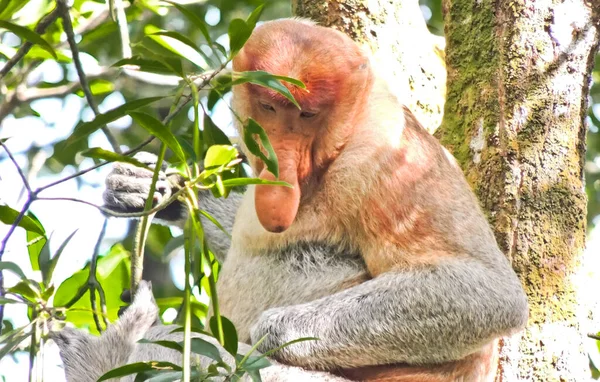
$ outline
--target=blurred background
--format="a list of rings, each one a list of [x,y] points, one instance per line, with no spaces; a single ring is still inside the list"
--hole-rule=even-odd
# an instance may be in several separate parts
[[[79,121],[93,120],[93,114],[81,94],[58,94],[52,96],[36,95],[31,102],[20,103],[7,113],[0,113],[0,138],[11,138],[6,142],[33,187],[39,187],[93,165],[95,161],[75,154],[88,147],[111,148],[102,132],[98,131],[69,149],[55,146],[70,135]],[[174,91],[173,83],[164,82],[162,77],[139,79],[122,75],[115,81],[106,79],[104,75],[121,56],[121,47],[116,24],[109,22],[94,26],[84,24],[106,10],[105,1],[75,0],[73,7],[79,14],[76,27],[86,28],[79,46],[85,70],[91,76],[100,111],[110,110],[131,99],[163,95]],[[53,254],[70,234],[76,232],[64,251],[53,276],[54,285],[59,285],[84,267],[90,258],[104,222],[104,216],[93,207],[66,201],[37,201],[30,208],[51,236],[48,249]],[[588,200],[588,250],[600,255],[600,198],[600,57],[598,54],[593,74],[594,83],[591,89],[585,172]],[[157,298],[176,295],[182,290],[183,256],[175,247],[173,239],[181,234],[177,229],[153,225],[146,248],[144,278],[152,280]],[[203,41],[202,33],[171,7],[147,0],[137,0],[127,12],[133,49],[154,49],[153,41],[140,42],[148,28],[175,30],[194,41]],[[208,26],[212,39],[223,46],[228,46],[227,27],[233,18],[244,18],[263,1],[245,0],[182,0],[177,2],[194,11]],[[24,60],[25,66],[30,65],[32,70],[24,72],[26,86],[35,86],[39,89],[56,89],[66,85],[77,78],[73,64],[67,59],[45,59],[46,52],[39,48],[33,50]],[[45,191],[46,197],[73,197],[101,205],[104,180],[110,169],[110,164]],[[19,210],[25,201],[25,191],[18,173],[4,151],[0,149],[0,202]],[[100,244],[99,253],[124,253],[131,250],[134,221],[111,218]],[[124,149],[133,147],[147,138],[147,132],[134,124],[129,116],[108,124]],[[0,381],[23,381],[27,379],[28,353],[19,351],[0,360]],[[204,97],[202,101],[211,116],[203,123],[213,123],[230,136],[235,136],[226,97],[215,103]],[[24,244],[26,239],[24,230],[17,230],[9,241],[4,260],[16,262],[28,275],[33,273]],[[17,24],[33,26],[52,6],[51,0],[29,0],[15,14]],[[423,16],[433,34],[442,36],[444,32],[440,0],[420,1]],[[23,42],[11,32],[0,30],[0,67]],[[266,20],[291,16],[291,8],[289,0],[269,0],[261,19]],[[27,309],[19,305],[7,305],[5,317],[7,327],[17,327],[28,323]],[[57,352],[49,352],[45,363],[48,375],[61,374]],[[204,55],[191,56],[189,61],[199,61],[199,66],[219,59],[219,53],[207,48]],[[184,130],[191,124],[190,112],[179,114],[173,125]],[[10,83],[19,79],[8,76],[6,84],[0,82],[0,105],[4,102]],[[123,285],[119,285],[121,278],[115,276],[106,287],[113,287],[118,297]],[[168,113],[170,104],[169,100],[155,105],[163,118]],[[590,349],[590,359],[600,366],[600,349]],[[172,308],[163,310],[163,318],[167,321],[173,320],[176,313]],[[6,271],[5,283],[12,286],[19,279]],[[153,143],[144,150],[157,153],[158,143]],[[0,238],[6,234],[8,226],[0,224]],[[61,31],[55,27],[56,40],[62,41]],[[600,267],[590,270],[600,279]],[[197,300],[204,303],[207,297],[197,294]]]

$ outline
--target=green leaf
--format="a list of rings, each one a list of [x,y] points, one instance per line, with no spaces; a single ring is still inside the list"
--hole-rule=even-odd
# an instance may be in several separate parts
[[[265,131],[253,118],[249,118],[243,130],[243,140],[250,152],[261,159],[265,164],[267,168],[275,177],[279,178],[279,169],[276,154],[269,141]],[[268,156],[263,153],[260,146],[255,140],[254,135],[258,135],[263,148],[268,152]]]
[[[24,302],[17,300],[10,299],[2,297],[0,297],[0,305],[13,304],[23,304]]]
[[[179,73],[161,61],[143,58],[139,56],[133,56],[133,57],[120,60],[112,65],[114,67],[120,67],[130,65],[139,67],[140,71],[163,74],[167,73],[172,74],[179,75]]]
[[[0,359],[1,359],[6,355],[10,353],[21,343],[27,338],[30,336],[30,333],[25,333],[23,334],[17,335],[11,338],[10,340],[2,342],[2,348],[0,348]]]
[[[138,374],[133,382],[140,382],[144,381],[149,382],[168,382],[181,381],[183,373],[181,371],[159,370],[148,370],[150,371],[145,371]],[[195,370],[191,370],[190,376],[193,377],[197,374]],[[197,379],[191,379],[194,381]]]
[[[226,145],[211,145],[207,151],[204,160],[204,169],[210,169],[216,167],[223,168],[238,157],[238,152],[236,148],[232,146]]]
[[[81,152],[82,156],[91,158],[100,159],[107,161],[114,162],[122,162],[130,164],[134,166],[147,169],[153,171],[147,165],[143,163],[132,157],[105,150],[100,148],[91,148]]]
[[[138,112],[133,112],[129,114],[136,122],[150,133],[158,138],[162,142],[166,144],[181,161],[185,161],[186,159],[185,154],[178,141],[169,129],[157,119],[147,114]]]
[[[143,344],[153,344],[161,346],[170,349],[180,352],[183,352],[183,344],[179,342],[164,340],[153,340],[155,341],[144,339],[142,339],[137,342]]]
[[[221,224],[218,220],[217,220],[205,210],[199,210],[199,213],[206,217],[206,218],[224,233],[230,238],[231,238],[231,234],[228,232],[226,230]]]
[[[149,362],[142,362],[134,363],[119,367],[112,370],[102,375],[98,380],[98,382],[108,380],[112,378],[116,378],[148,371],[159,369],[163,370],[178,371],[182,371],[181,367],[169,362],[163,362],[151,361]]]
[[[18,225],[28,231],[39,233],[40,235],[44,235],[45,231],[43,227],[40,223],[29,216],[25,215],[21,220]],[[0,205],[0,221],[5,224],[12,225],[18,216],[19,212],[5,205]]]
[[[189,10],[181,5],[175,2],[167,0],[162,0],[170,4],[179,10],[183,15],[189,21],[197,28],[198,28],[203,35],[206,40],[209,44],[212,43],[208,30],[204,21],[200,18],[193,12]]]
[[[27,278],[24,273],[21,269],[16,263],[8,261],[0,261],[0,271],[7,270],[11,271],[13,273],[18,276],[22,279],[26,279]]]
[[[191,62],[200,68],[207,69],[209,65],[206,60],[206,56],[195,43],[188,38],[178,32],[157,30],[159,31],[147,33],[147,36],[159,44]]]
[[[47,267],[42,267],[43,281],[45,285],[49,285],[53,275],[54,270],[64,250],[72,238],[79,229],[75,229],[61,244],[56,252],[50,261]]]
[[[164,98],[165,97],[149,97],[128,102],[120,106],[105,113],[100,114],[93,120],[89,122],[81,124],[77,127],[71,136],[66,140],[66,145],[70,145],[79,140],[89,135],[108,123],[116,120],[130,113],[135,110]]]
[[[258,178],[236,178],[232,179],[224,180],[223,183],[225,187],[233,187],[251,185],[265,185],[284,186],[292,188],[294,187],[288,183],[281,181],[269,181]]]
[[[247,22],[241,19],[233,19],[230,23],[228,30],[228,34],[230,42],[230,58],[232,58],[239,52],[251,35],[253,29],[247,23]]]
[[[30,301],[35,303],[39,299],[41,299],[41,295],[39,289],[34,286],[32,281],[26,279],[21,281],[12,287],[7,290],[10,293],[18,295]]]
[[[32,59],[41,59],[39,60],[53,59],[54,57],[48,52],[42,48],[35,44],[29,51],[26,56],[27,58]],[[55,51],[56,55],[56,61],[63,63],[68,63],[72,62],[72,58],[68,56],[60,51]]]
[[[262,4],[256,8],[248,17],[246,21],[247,24],[253,31],[255,27],[257,22],[260,17],[265,6],[265,4]]]
[[[236,72],[232,74],[234,79],[230,85],[237,85],[245,83],[251,83],[274,90],[285,97],[296,106],[300,108],[299,104],[297,102],[287,87],[285,87],[280,81],[285,81],[301,88],[305,89],[306,87],[303,82],[293,78],[271,74],[264,71],[248,71],[244,72]]]
[[[231,146],[231,142],[225,133],[215,125],[211,118],[206,114],[204,115],[203,130],[203,137],[205,142],[207,146],[218,145],[227,145]]]
[[[219,351],[217,347],[211,343],[203,339],[195,337],[197,338],[191,338],[191,352],[208,357],[216,361],[223,362]],[[183,346],[183,342],[180,342],[181,346]]]
[[[19,1],[11,0],[0,0],[0,19],[8,20],[12,18],[12,16],[29,2],[29,0],[23,0]]]
[[[29,41],[30,43],[37,44],[43,49],[50,53],[54,59],[57,59],[57,55],[51,45],[38,34],[30,29],[14,24],[4,20],[0,20],[0,27],[8,30],[20,37],[22,39]]]
[[[47,263],[49,259],[50,255],[47,240],[45,234],[40,234],[36,232],[29,231],[26,233],[27,243],[28,243],[27,248],[31,265],[33,270],[37,271],[41,269],[40,267],[42,263]],[[42,226],[36,216],[29,212],[29,217],[35,221],[38,226]]]
[[[259,356],[252,356],[254,357],[249,357],[243,368],[245,371],[258,370],[265,368],[270,366],[271,364],[267,358]]]
[[[96,79],[92,81],[91,80],[90,84],[90,90],[93,95],[99,95],[109,93],[114,90],[114,86],[113,82],[101,79]],[[80,89],[75,92],[75,94],[83,98],[85,96],[84,91]]]
[[[222,326],[223,326],[224,342],[223,346],[229,353],[235,357],[237,355],[238,345],[239,345],[237,332],[234,325],[230,320],[223,316],[221,316]],[[216,317],[212,316],[210,319],[209,324],[212,333],[218,333],[217,322]]]

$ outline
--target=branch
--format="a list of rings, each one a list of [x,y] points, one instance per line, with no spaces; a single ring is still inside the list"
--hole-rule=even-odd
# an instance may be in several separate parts
[[[69,8],[66,3],[66,0],[57,0],[58,8],[60,11],[63,22],[63,27],[67,36],[67,40],[71,49],[73,62],[75,66],[81,85],[83,91],[90,107],[96,116],[100,114],[90,89],[88,80],[86,76],[80,59],[79,52],[75,39],[75,35],[69,12]],[[109,142],[115,152],[120,154],[121,152],[119,145],[117,141],[110,131],[107,126],[101,128]]]
[[[0,105],[0,123],[19,106],[26,104],[39,99],[51,97],[63,97],[81,88],[81,84],[77,82],[67,84],[50,88],[30,88],[22,86],[19,86],[13,91],[8,94],[3,104]],[[104,68],[94,75],[89,75],[87,79],[92,80],[112,77],[113,75],[117,73],[117,70],[108,68]]]
[[[18,50],[13,57],[10,58],[2,68],[0,68],[0,80],[27,54],[34,44],[26,40]],[[48,27],[57,19],[60,12],[57,6],[54,10],[42,18],[37,25],[34,31],[39,34],[43,34]]]

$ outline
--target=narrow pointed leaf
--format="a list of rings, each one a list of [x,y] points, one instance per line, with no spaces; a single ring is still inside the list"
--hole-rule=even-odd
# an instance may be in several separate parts
[[[25,215],[21,220],[17,226],[24,228],[25,230],[35,232],[44,235],[45,231],[43,227],[40,223],[29,216]],[[12,225],[18,216],[19,212],[5,205],[0,205],[0,221],[5,224]]]
[[[43,274],[43,280],[46,286],[48,285],[52,279],[53,273],[60,258],[64,250],[70,241],[79,229],[76,229],[65,239],[56,252],[50,261],[47,268]]]
[[[21,269],[16,263],[8,261],[0,261],[0,271],[7,270],[11,271],[13,273],[18,276],[22,279],[26,279],[26,277],[24,273]]]
[[[179,73],[164,63],[160,61],[151,59],[143,58],[139,56],[132,56],[134,57],[123,59],[118,61],[111,66],[116,67],[120,67],[129,65],[138,67],[140,71],[163,74],[174,74],[179,76]]]
[[[106,373],[99,378],[97,382],[108,380],[112,378],[116,378],[147,371],[159,369],[163,370],[182,371],[181,367],[174,364],[167,362],[163,362],[151,361],[149,362],[142,362],[134,363],[119,367],[112,370]]]
[[[43,49],[52,55],[54,59],[58,59],[56,53],[50,44],[41,36],[37,33],[29,29],[19,25],[14,24],[4,20],[0,20],[0,28],[6,29],[10,31],[18,36],[22,39],[29,41],[31,43],[39,45]]]
[[[134,166],[152,170],[145,164],[132,157],[105,150],[100,148],[91,148],[80,153],[82,156],[91,158],[100,159],[112,162],[122,162],[130,164]]]
[[[133,112],[129,114],[136,122],[150,133],[158,138],[162,142],[166,144],[181,161],[185,161],[186,159],[185,154],[180,144],[170,130],[161,122],[155,118],[147,114],[139,112]]]
[[[293,78],[271,74],[264,71],[249,71],[243,72],[234,73],[234,79],[230,85],[237,85],[245,83],[251,83],[274,90],[285,97],[296,106],[300,109],[299,105],[288,88],[281,83],[281,81],[285,81],[301,88],[305,89],[306,87],[303,82]]]
[[[205,38],[208,43],[212,43],[208,30],[204,21],[193,12],[189,10],[181,5],[175,2],[167,0],[162,0],[170,4],[179,10],[183,15],[186,18],[197,28],[198,28]]]
[[[252,29],[250,30],[254,30],[255,27],[257,22],[260,17],[265,6],[265,4],[262,4],[256,8],[248,17],[246,21],[247,25]]]
[[[268,169],[277,179],[279,175],[279,169],[276,155],[274,150],[270,143],[265,131],[253,118],[249,118],[243,130],[243,139],[246,146],[251,153],[263,160]],[[267,156],[262,152],[261,147],[255,140],[254,135],[258,135],[263,148],[267,151]]]

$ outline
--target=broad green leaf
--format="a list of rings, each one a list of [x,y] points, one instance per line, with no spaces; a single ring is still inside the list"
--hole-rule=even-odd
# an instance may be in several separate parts
[[[120,106],[105,113],[100,114],[93,119],[92,121],[81,124],[77,127],[71,136],[67,139],[66,144],[69,145],[91,134],[103,126],[124,116],[135,110],[164,98],[165,97],[149,97],[128,102]]]
[[[251,83],[272,89],[285,97],[296,106],[301,108],[287,87],[285,87],[280,81],[285,81],[304,89],[307,87],[300,81],[286,76],[273,75],[264,71],[248,71],[246,72],[239,72],[233,73],[233,78],[232,85],[237,85],[245,83]]]
[[[217,347],[211,343],[203,339],[195,337],[197,338],[191,338],[191,352],[208,357],[214,360],[219,362],[223,362],[219,351]],[[183,342],[180,342],[180,343],[183,348]]]
[[[54,255],[50,261],[47,267],[42,267],[43,281],[45,285],[49,285],[53,275],[54,270],[64,250],[72,238],[78,230],[76,229],[63,241]]]
[[[27,248],[31,265],[33,270],[37,271],[41,269],[41,264],[49,261],[50,254],[48,246],[48,240],[44,234],[40,234],[36,232],[27,231],[26,235],[28,246],[27,244]],[[37,226],[42,226],[41,222],[37,218],[36,216],[29,212],[29,217],[36,222]]]
[[[204,168],[209,169],[214,167],[218,167],[222,168],[227,165],[238,157],[238,152],[236,148],[232,146],[226,145],[213,145],[208,148],[204,160]]]
[[[160,40],[158,37],[152,38],[149,37],[144,39],[139,43],[134,45],[140,50],[149,58],[160,62],[178,76],[184,78],[185,76],[180,55],[172,50],[165,42]],[[159,29],[155,27],[150,31],[153,32],[159,30]]]
[[[197,28],[198,28],[203,35],[206,40],[209,44],[212,42],[208,30],[204,21],[193,12],[189,10],[181,5],[175,2],[167,0],[162,0],[168,3],[177,8],[184,16],[186,18]]]
[[[147,169],[152,171],[147,165],[139,161],[135,158],[124,155],[109,151],[97,147],[95,148],[91,148],[80,153],[82,156],[87,157],[113,162],[122,162],[130,164],[134,166]]]
[[[151,361],[149,362],[141,362],[130,364],[116,368],[106,373],[99,378],[98,382],[129,375],[157,369],[164,370],[179,371],[183,370],[178,366],[168,362],[163,362]]]
[[[32,281],[26,279],[19,282],[12,287],[7,289],[7,292],[14,294],[19,295],[28,300],[32,302],[37,302],[38,299],[41,299],[41,294],[38,288],[34,286]]]
[[[292,188],[294,187],[288,183],[281,181],[269,181],[258,178],[236,178],[232,179],[224,180],[223,183],[225,187],[233,187],[251,185],[265,185],[284,186]]]
[[[270,143],[265,131],[253,118],[249,118],[243,130],[243,139],[246,146],[250,152],[261,159],[265,164],[267,168],[275,177],[279,178],[279,169],[276,155],[274,150]],[[260,142],[267,153],[268,156],[263,153],[259,144],[255,140],[255,135],[258,135]]]
[[[231,146],[231,142],[225,133],[215,125],[211,118],[206,114],[204,115],[203,130],[203,135],[204,141],[207,146],[218,145],[227,145]]]
[[[249,38],[251,34],[253,29],[247,24],[247,22],[241,19],[234,19],[229,23],[228,33],[230,45],[230,58],[232,58],[238,53]]]
[[[52,46],[37,33],[29,29],[22,26],[11,23],[5,20],[0,20],[0,27],[8,30],[20,37],[22,39],[29,41],[30,43],[37,44],[43,49],[50,53],[54,59],[58,58]]]
[[[223,347],[233,356],[237,355],[238,345],[238,337],[237,332],[234,325],[230,320],[223,316],[221,316],[221,320],[223,328],[224,339],[224,343]],[[212,333],[216,333],[218,332],[216,316],[211,316],[209,323]]]
[[[27,54],[28,59],[40,59],[42,60],[51,59],[54,57],[50,53],[46,51],[42,48],[37,45],[34,45]],[[61,52],[60,50],[55,51],[57,56],[56,61],[63,63],[72,63],[72,58]]]
[[[35,232],[41,235],[45,235],[45,231],[42,225],[36,220],[25,214],[17,226],[24,228],[25,230]],[[19,212],[5,205],[0,205],[0,221],[5,224],[12,225],[17,218],[19,214]]]
[[[247,25],[252,29],[250,30],[254,30],[255,27],[257,22],[260,17],[265,6],[265,4],[262,4],[256,8],[248,17],[246,21]]]
[[[136,122],[150,133],[158,138],[162,142],[166,144],[181,161],[185,161],[186,159],[184,152],[176,138],[168,128],[157,119],[147,114],[138,112],[131,112],[130,115]]]
[[[114,90],[114,86],[113,82],[101,79],[96,79],[92,81],[91,80],[90,84],[90,90],[93,95],[99,95],[109,93]],[[80,89],[75,92],[75,94],[83,98],[85,96],[84,91]]]
[[[129,288],[130,282],[129,253],[120,244],[116,244],[110,249],[109,253],[99,258],[97,277],[100,284],[104,286],[108,319],[114,322],[118,317],[118,312],[123,303],[119,297],[123,289]],[[66,313],[66,320],[73,323],[78,327],[87,328],[94,334],[98,333],[94,323],[91,311],[90,294],[87,283],[89,275],[89,263],[83,269],[78,271],[60,285],[55,293],[54,302],[54,307],[70,307]]]
[[[181,371],[159,370],[149,370],[137,374],[134,382],[143,382],[141,381],[150,382],[170,382],[181,381],[183,374]],[[190,370],[191,377],[197,376],[195,370]],[[196,381],[196,378],[191,380]]]
[[[120,60],[112,65],[114,67],[120,67],[130,65],[139,67],[140,71],[163,74],[167,73],[172,74],[179,75],[179,73],[161,61],[143,58],[139,56],[133,56],[133,57],[125,59]]]
[[[0,261],[0,271],[7,270],[11,271],[13,273],[18,276],[22,279],[26,279],[27,278],[24,273],[21,269],[16,263],[8,261]]]

